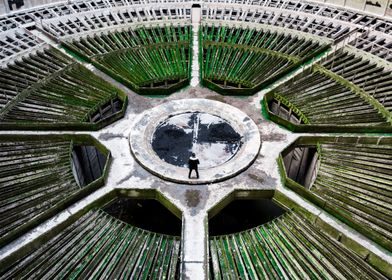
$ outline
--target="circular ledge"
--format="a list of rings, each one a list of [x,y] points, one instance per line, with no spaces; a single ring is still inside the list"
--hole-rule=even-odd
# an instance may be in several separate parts
[[[224,180],[234,176],[240,173],[252,164],[259,152],[261,144],[260,136],[257,125],[244,113],[240,110],[234,107],[221,102],[204,99],[183,99],[181,100],[171,101],[146,111],[138,116],[133,122],[130,137],[130,148],[136,160],[147,170],[163,179],[179,183],[192,184],[203,184],[216,182]],[[242,145],[238,152],[228,161],[220,165],[205,169],[199,168],[200,179],[188,179],[188,168],[175,166],[164,161],[156,154],[152,147],[152,139],[154,132],[158,125],[166,120],[172,115],[192,112],[196,111],[218,116],[227,121],[242,137]]]

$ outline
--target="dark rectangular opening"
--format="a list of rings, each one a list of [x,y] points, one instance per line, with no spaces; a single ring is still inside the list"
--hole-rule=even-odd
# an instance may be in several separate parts
[[[74,146],[72,153],[72,166],[75,178],[81,187],[87,185],[101,177],[106,163],[106,156],[102,153],[94,146]]]
[[[316,147],[296,147],[286,155],[283,159],[287,175],[291,179],[308,189],[311,185],[314,180],[316,173],[316,169],[317,165],[318,155]]]

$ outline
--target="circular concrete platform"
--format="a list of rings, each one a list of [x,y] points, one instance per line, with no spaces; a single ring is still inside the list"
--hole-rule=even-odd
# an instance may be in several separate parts
[[[203,184],[221,181],[234,176],[242,171],[252,164],[259,152],[261,144],[260,135],[256,124],[245,114],[235,107],[216,101],[201,99],[185,99],[166,103],[146,111],[133,121],[130,137],[130,145],[133,155],[141,165],[152,173],[164,179],[180,183],[195,184]],[[200,179],[188,179],[187,160],[191,152],[195,152],[200,160],[199,171]]]

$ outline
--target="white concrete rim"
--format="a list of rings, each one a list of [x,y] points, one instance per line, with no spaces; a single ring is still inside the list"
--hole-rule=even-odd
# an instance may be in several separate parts
[[[181,99],[183,100],[170,101],[161,105],[148,110],[139,115],[133,122],[129,139],[131,151],[135,158],[145,169],[163,179],[179,183],[192,184],[206,184],[221,181],[232,177],[240,173],[251,165],[254,161],[259,153],[261,145],[261,137],[257,126],[252,119],[240,110],[230,105],[217,101],[205,99]],[[188,179],[188,168],[180,167],[172,165],[160,159],[153,149],[151,144],[153,135],[156,127],[163,121],[167,120],[171,115],[183,113],[197,111],[218,116],[226,120],[243,138],[243,144],[236,154],[228,161],[218,166],[206,169],[200,169],[200,179]]]

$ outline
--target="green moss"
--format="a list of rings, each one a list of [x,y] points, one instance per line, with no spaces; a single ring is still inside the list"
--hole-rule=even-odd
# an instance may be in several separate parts
[[[264,119],[269,120],[270,120],[270,116],[268,112],[269,111],[268,108],[268,104],[266,100],[264,99],[263,98],[260,102],[261,106],[261,113],[264,118]]]
[[[0,264],[0,275],[2,270],[13,265],[13,264],[22,259],[33,251],[38,250],[43,243],[47,242],[63,231],[67,227],[80,218],[89,211],[98,207],[102,205],[107,201],[112,200],[115,196],[115,190],[112,190],[104,196],[88,204],[76,212],[72,213],[72,215],[63,222],[45,231],[45,234],[40,235],[31,242],[28,243],[16,251],[9,255],[5,258],[1,260]],[[38,227],[39,222],[34,225]],[[59,208],[58,211],[62,211]]]
[[[89,135],[84,135],[80,134],[76,135],[71,135],[67,134],[61,135],[29,135],[26,134],[22,135],[0,135],[0,141],[38,141],[36,142],[45,141],[70,141],[70,150],[72,150],[72,145],[95,145],[106,157],[106,162],[104,167],[102,176],[101,177],[73,193],[60,201],[59,201],[38,215],[32,218],[21,226],[16,228],[0,238],[0,247],[5,245],[19,237],[26,232],[39,225],[56,214],[66,209],[73,204],[104,185],[108,175],[109,167],[111,163],[111,158],[109,150],[97,140]],[[71,156],[70,151],[69,156]]]
[[[304,113],[291,102],[283,96],[275,92],[274,95],[273,93],[275,99],[279,102],[280,102],[286,106],[296,114],[304,124],[310,124],[310,122]]]
[[[392,269],[390,265],[387,261],[382,259],[373,253],[369,251],[370,250],[363,245],[353,240],[348,238],[338,230],[315,215],[305,209],[282,193],[276,190],[273,200],[278,203],[278,204],[299,214],[307,220],[314,224],[318,228],[327,235],[343,244],[343,245],[351,250],[360,256],[368,263],[376,269],[383,274],[388,277],[392,277]]]
[[[297,63],[301,61],[300,57],[283,53],[265,48],[250,46],[246,45],[229,43],[225,42],[219,42],[208,40],[204,40],[203,43],[203,47],[220,47],[229,49],[233,49],[240,50],[245,52],[249,52],[257,54],[259,53],[264,54],[268,56],[280,58],[293,62],[293,63]]]
[[[377,269],[386,276],[390,279],[392,279],[392,268],[391,264],[386,261],[387,260],[382,259],[378,256],[371,252],[369,252],[369,254],[367,258],[367,262]]]
[[[128,40],[128,47],[123,48],[123,44],[116,46],[120,48],[104,53],[94,53],[93,48],[83,47],[74,42],[64,43],[66,48],[81,58],[91,63],[96,67],[119,82],[140,94],[154,96],[170,94],[189,84],[191,69],[192,50],[191,46],[192,40],[192,33],[190,25],[184,27],[178,26],[168,25],[164,27],[156,26],[148,28],[141,26],[132,31],[133,36],[125,35],[128,31],[119,31],[115,34],[121,35],[124,40]],[[179,82],[166,86],[154,86],[154,84],[166,83],[175,80],[179,80]],[[106,36],[104,33],[91,39],[104,43],[99,39]],[[85,38],[79,38],[78,41],[85,41]]]
[[[314,224],[316,226],[323,232],[334,239],[339,241],[341,237],[342,234],[335,228],[318,217],[315,219]]]
[[[283,207],[288,210],[291,210],[305,218],[312,223],[316,223],[317,216],[312,213],[304,208],[302,206],[295,202],[280,191],[275,191],[275,193],[273,197],[273,201],[274,201]]]
[[[53,59],[53,56],[66,65],[58,71],[50,74],[19,93],[17,97],[13,101],[8,103],[6,108],[1,112],[8,117],[3,119],[1,123],[0,129],[3,130],[25,129],[30,130],[35,129],[44,130],[56,128],[58,130],[96,130],[107,124],[116,120],[124,114],[127,103],[127,98],[124,93],[90,71],[80,64],[72,61],[70,62],[68,57],[58,50],[54,48],[48,48],[40,55]],[[61,114],[52,114],[49,122],[45,116],[41,117],[42,112],[37,112],[37,116],[31,120],[27,115],[24,119],[13,117],[12,113],[18,110],[17,105],[21,102],[27,103],[36,101],[38,99],[47,106],[55,105],[62,110]],[[120,112],[108,119],[95,123],[89,123],[89,117],[93,114],[104,104],[115,98],[125,101]],[[64,85],[61,81],[64,76],[71,77],[74,85],[69,91],[64,91]],[[48,91],[53,94],[42,95],[42,91],[44,92]],[[28,59],[34,60],[36,56],[32,56]]]
[[[386,120],[388,122],[392,124],[392,113],[383,106],[379,101],[356,85],[340,76],[329,70],[319,65],[314,65],[313,68],[315,72],[318,72],[322,74],[331,78],[340,84],[346,87],[359,96],[366,102],[372,105]]]
[[[80,54],[73,48],[68,44],[66,43],[62,43],[61,45],[66,52],[78,61],[86,63],[88,63],[91,61],[85,56]]]
[[[317,45],[314,50],[303,57],[299,57],[273,50],[271,41],[267,42],[263,47],[252,45],[251,40],[254,30],[237,28],[233,33],[228,34],[227,31],[234,29],[229,27],[223,26],[215,27],[214,25],[211,27],[203,26],[201,29],[201,40],[200,44],[201,50],[201,55],[205,58],[201,59],[202,79],[202,85],[207,87],[223,95],[252,95],[262,89],[267,87],[275,82],[279,79],[295,71],[304,63],[308,63],[310,59],[329,49],[329,45]],[[256,56],[265,56],[275,60],[276,64],[282,61],[288,61],[290,65],[286,65],[267,77],[253,77],[250,73],[246,73],[254,78],[247,79],[243,80],[239,79],[241,73],[249,69],[232,69],[232,67],[225,67],[216,72],[210,69],[220,67],[226,60],[230,61],[229,55],[235,54],[237,58],[238,53],[250,53],[253,60]],[[235,35],[238,30],[242,30],[241,43],[237,42],[239,37]],[[225,86],[227,82],[239,85],[237,88]],[[219,56],[224,53],[225,61],[219,61]],[[239,58],[241,64],[244,56]],[[275,33],[267,35],[273,37]],[[214,83],[215,80],[221,81],[218,83]],[[252,82],[257,79],[260,82]],[[275,64],[270,61],[269,65]],[[215,74],[219,72],[219,77]],[[234,74],[238,72],[238,75]]]

